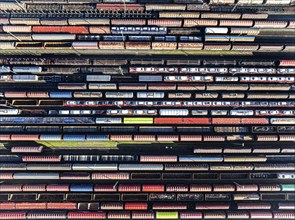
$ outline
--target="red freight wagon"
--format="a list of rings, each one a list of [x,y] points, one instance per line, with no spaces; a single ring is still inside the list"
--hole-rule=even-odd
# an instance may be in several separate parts
[[[110,135],[110,139],[114,141],[132,141],[132,135]]]
[[[278,141],[278,139],[279,139],[277,135],[256,135],[256,140],[259,141]]]
[[[38,209],[44,209],[45,211],[46,207],[46,203],[35,203],[23,202],[21,203],[15,203],[15,208],[21,210],[30,210],[35,209],[33,210]]]
[[[182,25],[182,20],[180,19],[148,19],[147,22],[148,20],[148,25],[155,26],[174,27],[181,27]]]
[[[177,162],[177,156],[140,156],[140,162]]]
[[[149,204],[140,202],[134,203],[128,202],[126,203],[125,204],[125,210],[146,210],[148,209],[148,205]]]
[[[159,50],[175,50],[177,47],[177,43],[175,42],[152,42],[152,49]]]
[[[26,98],[27,97],[26,92],[5,92],[4,95],[5,97],[10,98],[16,98],[14,97],[19,98]]]
[[[15,147],[11,147],[11,152],[14,153],[38,153],[42,152],[43,148],[43,146],[13,146]]]
[[[121,192],[140,192],[141,190],[141,186],[138,184],[120,184],[118,187],[118,191]]]
[[[165,190],[165,186],[162,184],[143,184],[142,187],[142,192],[164,192]]]
[[[202,219],[203,217],[202,212],[192,211],[183,211],[185,212],[180,212],[180,219]]]
[[[231,212],[227,212],[227,215],[228,219],[249,219],[250,217],[249,213],[246,211],[229,211]]]
[[[17,192],[22,191],[22,186],[21,184],[13,185],[12,184],[10,185],[6,184],[8,185],[0,185],[0,192]]]
[[[269,124],[269,119],[267,118],[242,118],[241,121],[242,124]]]
[[[104,41],[100,41],[99,44],[99,48],[102,49],[124,49],[124,42],[112,42]]]
[[[181,50],[202,50],[203,48],[203,43],[199,43],[183,42],[179,42],[178,45],[178,49]]]
[[[118,202],[108,202],[106,203],[101,203],[101,209],[104,210],[122,210],[124,209],[123,204],[124,203]]]
[[[109,185],[95,185],[94,187],[94,191],[97,192],[116,192],[117,190],[116,186],[111,184],[107,184]]]
[[[260,13],[262,14],[247,13],[243,13],[242,15],[242,19],[266,19],[268,18],[268,14],[265,13],[265,14]]]
[[[95,5],[98,10],[105,10],[110,11],[114,10],[125,11],[134,11],[132,10],[139,11],[144,11],[144,7],[139,4],[104,4],[100,3]]]
[[[70,211],[67,216],[68,218],[66,219],[80,219],[78,220],[83,219],[106,219],[106,213],[104,212],[78,212]]]
[[[0,212],[0,219],[3,220],[10,219],[14,220],[19,219],[26,219],[26,212],[24,211],[14,212],[8,211],[10,212]]]
[[[59,33],[61,29],[61,27],[59,26],[32,26],[32,32],[41,33]]]
[[[127,83],[123,83],[121,84],[120,82],[119,86],[119,90],[147,90],[147,85],[145,84],[137,84]]]
[[[279,141],[295,141],[295,135],[279,135]]]
[[[108,26],[90,26],[89,28],[89,32],[92,34],[110,34],[111,32],[110,27]]]
[[[202,135],[180,135],[180,141],[202,141]]]
[[[38,211],[40,212],[29,212],[27,215],[27,219],[51,219],[49,220],[56,219],[66,219],[66,212],[44,212]]]
[[[129,173],[93,173],[92,175],[92,179],[95,180],[127,180],[131,177],[129,177]]]
[[[232,44],[232,50],[244,50],[255,51],[259,49],[259,44]]]
[[[148,86],[148,90],[176,90],[176,84],[149,84]]]
[[[149,42],[126,42],[125,45],[126,45],[126,49],[140,50],[144,50],[151,49],[151,43]]]
[[[187,204],[175,203],[154,203],[153,205],[153,209],[156,210],[182,210],[187,209]]]
[[[178,141],[179,140],[179,136],[177,135],[157,135],[157,140],[160,141]]]
[[[7,25],[0,27],[3,28],[3,31],[9,33],[9,32],[13,33],[17,32],[22,33],[31,33],[32,31],[32,26],[20,25]]]
[[[56,203],[52,202],[54,203],[47,203],[47,209],[53,209],[68,210],[75,210],[77,208],[77,204],[75,203],[68,202],[62,203],[63,202],[58,203],[54,202]]]
[[[184,19],[184,22],[183,27],[187,27],[202,26],[216,26],[218,25],[218,21],[217,20],[201,19]]]
[[[11,140],[23,140],[25,141],[30,140],[32,141],[39,140],[39,135],[37,134],[27,134],[23,135],[19,134],[12,134],[11,136]]]
[[[65,33],[80,34],[88,34],[89,32],[89,30],[87,26],[61,26],[61,32]]]
[[[254,26],[252,27],[257,28],[283,28],[287,27],[288,23],[287,21],[273,21],[266,20],[262,21],[255,21]]]
[[[277,212],[273,212],[273,218],[276,219],[295,219],[295,213],[291,211],[284,211],[286,212],[279,211],[275,211]]]
[[[212,186],[210,185],[191,185],[190,187],[190,191],[193,192],[211,192],[212,190]]]
[[[208,210],[213,209],[218,210],[222,209],[227,210],[231,207],[230,206],[229,204],[197,204],[195,207],[195,209],[200,210],[206,210],[206,209]]]
[[[201,90],[205,90],[206,86],[203,84],[178,84],[177,89],[178,90],[191,90],[196,91]]]
[[[154,121],[155,124],[211,124],[211,119],[209,118],[155,118]]]
[[[209,212],[205,212],[203,213],[204,215],[204,219],[226,219],[226,213],[222,211],[216,211],[212,212],[213,211]]]
[[[79,173],[78,172],[74,173],[64,173],[60,174],[60,179],[65,180],[65,179],[68,180],[76,179],[79,180],[89,180],[90,178],[90,174],[88,173],[81,173],[83,172]]]
[[[289,21],[289,24],[287,28],[295,28],[295,21]]]
[[[251,211],[249,212],[250,214],[250,218],[254,219],[259,218],[259,219],[263,218],[264,220],[264,218],[269,219],[273,219],[273,215],[271,211]]]
[[[154,135],[134,135],[134,141],[154,141],[156,140],[156,136]]]
[[[183,118],[184,124],[211,124],[211,118]]]
[[[108,219],[116,219],[114,220],[121,219],[128,219],[128,220],[132,217],[131,216],[130,212],[126,211],[122,211],[118,212],[108,212]]]
[[[41,25],[60,25],[58,26],[64,25],[68,25],[68,23],[66,18],[41,18],[40,21]]]
[[[111,19],[111,24],[114,25],[146,25],[146,19]]]
[[[49,97],[48,92],[27,92],[28,99],[29,98],[48,98]]]
[[[259,185],[259,191],[266,192],[264,191],[270,192],[277,191],[281,191],[281,186],[278,184],[270,184],[272,185],[268,184],[267,185],[263,184],[265,185]]]
[[[15,209],[15,203],[13,202],[5,202],[3,203],[4,202],[0,203],[0,210],[11,210]]]
[[[205,44],[204,46],[204,50],[230,50],[232,46],[231,44]]]
[[[23,185],[22,190],[22,191],[26,191],[39,192],[45,192],[46,190],[46,185],[44,184],[40,184],[36,185]]]
[[[214,185],[213,187],[213,191],[220,192],[231,192],[235,191],[235,186],[233,185]]]
[[[269,203],[259,203],[261,202],[257,203],[257,202],[255,203],[238,203],[237,205],[237,209],[260,209],[258,210],[265,209],[271,209],[271,204]]]
[[[0,18],[0,22],[2,25],[7,24],[9,24],[9,18]]]
[[[295,66],[295,60],[280,60],[280,62],[279,66]]]
[[[63,184],[59,185],[61,184],[50,184],[46,186],[46,191],[55,192],[68,192],[70,188],[70,185]]]
[[[258,185],[254,184],[249,185],[251,184],[247,185],[236,185],[236,191],[240,192],[243,191],[257,191],[259,190]]]
[[[39,155],[37,156],[22,156],[22,161],[25,162],[60,162],[61,160],[61,155],[44,156]]]
[[[7,134],[0,134],[0,141],[9,140],[11,140],[11,135]]]
[[[212,124],[240,124],[241,122],[241,118],[212,118]]]
[[[13,173],[6,173],[0,172],[0,180],[5,179],[13,179]]]
[[[231,26],[246,27],[252,27],[254,22],[252,21],[254,20],[221,20],[218,22],[220,22],[219,26],[226,26],[233,27]]]
[[[203,141],[225,141],[225,136],[216,136],[204,135],[203,137]]]
[[[167,186],[166,187],[166,192],[187,192],[189,189],[190,188],[186,185],[169,185]]]
[[[151,211],[133,211],[132,214],[132,219],[154,219],[154,213]]]

